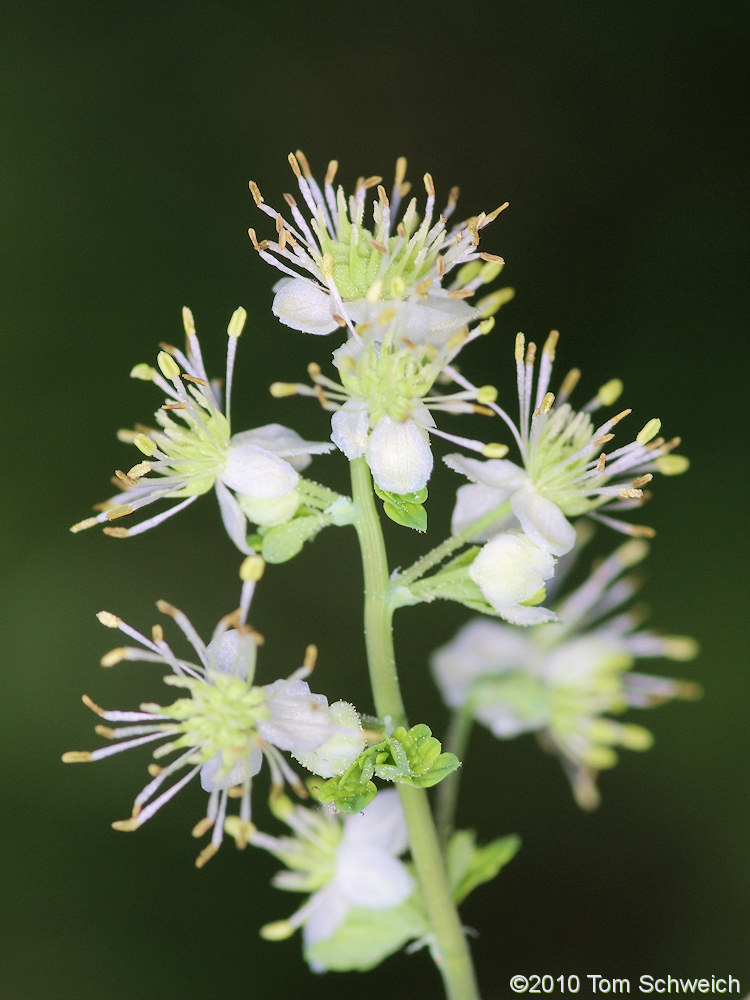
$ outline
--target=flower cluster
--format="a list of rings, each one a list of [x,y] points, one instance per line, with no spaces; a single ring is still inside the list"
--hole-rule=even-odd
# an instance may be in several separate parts
[[[291,519],[301,502],[299,473],[311,462],[311,455],[331,451],[332,445],[326,442],[306,442],[294,431],[275,423],[232,435],[230,421],[230,403],[236,345],[246,318],[245,310],[237,309],[229,323],[225,389],[226,403],[223,409],[220,385],[208,381],[192,315],[186,307],[183,316],[188,352],[163,344],[155,368],[146,364],[136,365],[130,376],[154,383],[168,398],[155,417],[159,429],[140,427],[135,431],[120,431],[120,440],[133,443],[146,458],[126,472],[117,471],[115,482],[125,492],[101,504],[101,512],[72,526],[74,532],[103,523],[105,532],[115,537],[131,537],[148,530],[193,503],[201,495],[215,488],[224,525],[232,541],[245,554],[252,551],[247,542],[247,521],[262,525],[275,525]],[[157,501],[175,499],[180,502],[128,529],[111,523]]]
[[[131,818],[112,824],[116,830],[131,831],[140,827],[197,775],[209,798],[206,817],[194,827],[196,837],[212,829],[211,840],[195,862],[200,868],[217,851],[222,840],[229,798],[239,798],[239,817],[232,831],[239,846],[245,846],[254,828],[251,822],[251,782],[266,759],[277,794],[286,781],[302,796],[306,790],[281,752],[287,752],[314,774],[325,777],[343,773],[364,747],[361,724],[354,706],[342,701],[329,706],[326,696],[312,693],[306,681],[315,663],[316,647],[308,646],[303,666],[284,679],[262,686],[254,685],[257,649],[262,637],[244,623],[253,587],[263,568],[260,557],[250,556],[244,565],[246,578],[240,610],[220,620],[208,645],[202,641],[185,614],[163,601],[158,602],[159,610],[173,619],[195,651],[198,663],[179,658],[167,643],[160,626],[155,626],[150,639],[107,611],[98,613],[99,622],[135,640],[140,645],[115,648],[102,659],[104,667],[131,660],[154,663],[171,669],[163,682],[188,693],[166,706],[145,703],[138,711],[105,711],[84,695],[84,703],[107,723],[125,723],[118,728],[97,725],[96,732],[113,742],[97,750],[67,752],[62,759],[67,763],[96,761],[138,746],[160,743],[153,755],[155,763],[175,753],[170,763],[150,765],[151,779],[135,799]]]
[[[643,559],[649,550],[646,541],[634,539],[621,546],[592,572],[591,576],[555,608],[560,622],[521,632],[487,619],[474,619],[433,655],[432,670],[445,701],[454,710],[467,712],[499,738],[510,738],[525,732],[536,732],[560,758],[571,781],[576,800],[586,809],[597,805],[596,773],[617,763],[616,746],[642,751],[651,745],[652,735],[641,726],[609,719],[608,714],[619,714],[629,707],[651,707],[673,698],[694,698],[699,693],[695,684],[631,672],[636,660],[653,656],[685,661],[697,653],[695,642],[683,636],[664,636],[638,627],[641,621],[635,609],[612,615],[633,593],[637,584],[622,573]]]
[[[445,456],[445,463],[473,482],[459,489],[451,527],[458,535],[507,503],[507,512],[534,544],[557,557],[569,551],[575,543],[575,530],[567,518],[584,513],[630,535],[650,537],[653,530],[618,520],[601,511],[625,510],[638,506],[645,500],[643,489],[657,471],[669,475],[686,471],[687,459],[670,454],[680,443],[678,437],[668,441],[659,436],[660,420],[650,419],[631,442],[606,453],[601,449],[613,439],[612,429],[632,411],[625,409],[596,425],[590,416],[603,406],[612,406],[623,389],[618,379],[609,381],[578,411],[567,401],[581,374],[576,368],[566,376],[556,396],[548,392],[558,336],[553,330],[544,346],[534,392],[536,346],[519,334],[516,339],[515,352],[519,405],[518,425],[492,400],[487,405],[506,422],[519,448],[522,466],[501,458],[483,462],[456,455]],[[498,515],[471,536],[484,541],[506,527]]]
[[[136,797],[130,817],[112,824],[116,830],[137,830],[196,777],[209,800],[192,834],[211,837],[195,862],[201,868],[229,835],[240,848],[252,843],[285,863],[273,884],[309,896],[292,916],[262,928],[267,939],[283,939],[301,928],[304,954],[312,969],[367,969],[414,939],[429,946],[458,997],[473,977],[452,933],[434,915],[497,874],[519,848],[514,835],[479,846],[472,831],[453,829],[454,794],[448,785],[439,809],[443,857],[436,859],[430,816],[415,799],[459,767],[459,747],[445,750],[425,722],[407,728],[390,640],[393,609],[443,597],[508,623],[475,618],[433,656],[431,670],[458,722],[479,721],[501,739],[532,731],[559,756],[583,808],[597,804],[596,775],[617,762],[616,748],[647,749],[652,739],[646,728],[613,718],[626,711],[697,694],[695,685],[634,672],[636,660],[656,656],[685,661],[696,652],[690,639],[645,631],[635,610],[621,610],[636,588],[626,571],[645,557],[651,529],[619,519],[619,513],[641,505],[654,473],[679,474],[688,466],[653,418],[630,440],[605,452],[628,409],[595,420],[596,411],[612,408],[623,388],[613,379],[578,409],[569,400],[581,373],[571,370],[555,393],[550,392],[557,341],[553,330],[540,352],[519,333],[514,343],[519,419],[510,418],[493,385],[474,385],[456,366],[461,350],[494,329],[496,311],[514,295],[510,288],[480,293],[503,270],[502,258],[479,249],[480,235],[507,205],[449,225],[459,192],[453,188],[440,215],[432,175],[424,174],[425,203],[407,199],[406,160],[398,159],[390,197],[378,176],[361,177],[350,195],[335,184],[336,160],[319,186],[302,152],[288,156],[302,200],[286,193],[284,214],[268,206],[254,181],[249,186],[257,207],[274,222],[274,240],[249,233],[258,255],[282,274],[274,286],[273,313],[288,328],[323,337],[341,330],[329,377],[316,362],[308,366],[310,383],[273,382],[271,395],[314,397],[331,416],[330,441],[309,441],[278,423],[233,433],[230,409],[236,349],[247,315],[239,308],[229,322],[224,386],[208,379],[191,312],[183,309],[186,351],[162,343],[156,365],[136,364],[131,377],[153,383],[165,398],[152,426],[119,432],[120,440],[136,445],[142,458],[114,479],[121,492],[71,529],[75,532],[100,524],[114,538],[140,535],[215,490],[225,530],[244,558],[239,608],[221,619],[206,643],[184,613],[163,601],[157,603],[194,650],[187,660],[172,650],[158,624],[145,636],[110,612],[99,612],[99,622],[132,640],[103,657],[104,667],[131,660],[155,664],[178,696],[168,704],[144,703],[136,710],[105,710],[85,696],[106,746],[64,754],[64,762],[93,762],[142,745],[154,748],[148,781]],[[286,562],[327,525],[356,527],[365,578],[365,628],[377,713],[366,731],[354,706],[309,690],[317,649],[308,645],[302,665],[288,676],[258,685],[255,676],[261,636],[248,623],[250,604],[266,563]],[[463,449],[443,461],[469,481],[457,489],[450,536],[390,580],[371,485],[392,521],[425,531],[427,486],[433,471],[433,436]],[[581,542],[582,514],[633,536],[562,601],[547,601]],[[518,447],[518,461],[509,461],[507,444],[459,435],[436,425],[443,415],[499,417]],[[352,499],[300,476],[314,456],[338,449],[352,464]],[[251,788],[265,761],[271,782],[270,809],[292,832],[282,837],[259,831],[253,821]],[[120,521],[163,500],[167,506],[126,528]],[[291,804],[284,786],[317,799],[314,808]],[[316,777],[303,784],[288,757]],[[374,780],[394,782],[401,788],[379,792]],[[420,881],[402,857],[410,846]]]
[[[448,229],[447,223],[455,208],[459,189],[453,188],[444,211],[435,219],[435,187],[430,173],[423,176],[427,199],[421,218],[413,197],[399,219],[401,204],[411,187],[405,180],[406,159],[398,159],[390,201],[378,176],[358,179],[354,194],[347,197],[341,186],[333,188],[338,162],[329,162],[322,191],[304,156],[299,150],[288,157],[309,215],[306,219],[293,195],[284,195],[293,222],[266,204],[256,183],[249,183],[256,205],[274,221],[278,239],[259,241],[254,229],[249,230],[253,245],[263,259],[286,275],[274,287],[273,313],[288,327],[323,336],[346,326],[353,335],[355,324],[372,323],[394,304],[412,301],[406,333],[412,340],[445,340],[456,330],[480,319],[487,307],[486,301],[473,308],[467,302],[481,285],[493,279],[502,265],[502,259],[478,250],[480,231],[497,217],[507,203],[488,214],[482,213]],[[365,222],[367,191],[376,188],[377,197],[372,204],[372,223]]]

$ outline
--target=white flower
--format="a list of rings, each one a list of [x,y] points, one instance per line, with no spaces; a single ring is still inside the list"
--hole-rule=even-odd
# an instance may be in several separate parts
[[[461,390],[448,395],[433,392],[434,385],[464,345],[479,335],[465,329],[457,331],[438,349],[434,345],[413,343],[404,336],[409,312],[408,306],[403,312],[385,311],[375,324],[358,327],[354,336],[334,352],[334,363],[342,380],[338,383],[324,376],[316,364],[307,368],[316,388],[297,384],[276,383],[271,389],[277,396],[293,392],[317,397],[325,408],[332,411],[332,441],[351,461],[364,455],[379,489],[399,494],[417,493],[428,483],[433,466],[429,435],[433,434],[487,456],[506,453],[505,446],[488,444],[452,434],[437,428],[432,411],[456,414],[490,412],[481,405],[497,395],[491,386]]]
[[[643,486],[653,478],[653,471],[672,474],[684,471],[688,463],[683,457],[668,455],[680,441],[659,438],[660,421],[650,420],[632,442],[605,454],[602,449],[613,437],[612,428],[631,411],[625,410],[596,426],[589,415],[602,406],[614,403],[623,388],[617,379],[605,384],[588,404],[576,412],[566,400],[581,374],[575,370],[566,377],[557,396],[548,392],[558,333],[553,331],[544,346],[534,398],[533,390],[536,349],[533,343],[526,348],[522,333],[518,335],[515,350],[520,416],[517,427],[506,413],[491,400],[487,404],[507,422],[521,452],[522,466],[506,460],[479,461],[458,455],[446,456],[445,461],[451,468],[472,480],[472,484],[459,488],[452,526],[455,535],[505,503],[531,541],[555,555],[562,555],[573,547],[576,532],[567,518],[584,513],[631,535],[652,536],[650,528],[630,525],[600,513],[605,504],[609,510],[628,509],[643,502]],[[507,520],[500,520],[474,537],[482,541],[508,526]],[[456,381],[470,389],[470,384],[456,373]]]
[[[252,843],[269,851],[285,863],[290,870],[279,872],[273,880],[278,888],[312,894],[307,902],[287,920],[266,926],[262,933],[269,938],[287,937],[302,926],[305,951],[319,942],[329,940],[344,922],[349,912],[354,908],[382,911],[397,907],[410,897],[415,888],[415,882],[399,857],[408,847],[406,827],[397,791],[390,789],[383,791],[360,813],[348,816],[334,815],[323,809],[314,811],[301,807],[289,808],[283,818],[295,836],[275,838],[262,833],[253,834]]]
[[[198,663],[177,657],[164,639],[160,626],[155,628],[151,639],[133,629],[116,616],[103,611],[98,617],[105,626],[118,629],[141,645],[115,649],[101,661],[108,667],[123,660],[153,662],[172,670],[163,682],[187,692],[171,705],[144,704],[139,711],[104,711],[86,696],[83,701],[106,722],[127,723],[117,728],[98,726],[97,733],[115,742],[97,750],[64,754],[64,762],[92,762],[143,744],[160,743],[152,756],[160,761],[169,754],[177,754],[168,764],[149,767],[152,778],[136,797],[131,818],[113,824],[115,829],[129,831],[139,828],[198,774],[209,799],[206,816],[193,831],[197,837],[213,827],[212,839],[195,862],[200,868],[217,851],[222,841],[229,798],[239,798],[239,815],[233,829],[239,847],[245,845],[254,829],[251,823],[251,783],[266,758],[276,791],[286,780],[302,795],[306,791],[280,751],[286,751],[322,778],[343,773],[365,748],[360,721],[354,707],[342,702],[329,707],[326,697],[311,692],[305,680],[314,665],[315,647],[308,647],[304,665],[288,678],[263,686],[253,685],[258,636],[243,623],[251,595],[245,589],[240,612],[221,620],[208,646],[203,643],[184,614],[162,601],[157,606],[174,619],[197,653]],[[187,773],[172,781],[186,767]]]
[[[161,499],[179,499],[180,503],[129,528],[107,526],[105,532],[116,537],[134,536],[148,530],[194,502],[197,497],[215,488],[225,529],[236,546],[246,554],[251,551],[247,543],[248,520],[265,527],[289,521],[300,505],[299,472],[309,464],[311,455],[332,450],[328,442],[305,442],[296,432],[275,423],[231,436],[229,411],[236,344],[245,320],[245,310],[237,310],[229,324],[226,378],[226,411],[222,410],[221,392],[206,376],[191,312],[182,310],[187,340],[187,354],[165,344],[158,357],[158,370],[145,364],[134,367],[132,377],[154,382],[169,398],[155,416],[160,430],[120,431],[120,439],[134,443],[147,458],[126,473],[117,472],[118,483],[125,492],[101,505],[102,512],[73,526],[73,532],[101,523],[107,524]]]
[[[555,615],[545,608],[528,606],[525,602],[534,601],[544,596],[544,582],[554,574],[555,560],[545,551],[521,534],[504,533],[493,538],[480,551],[469,568],[469,576],[479,587],[487,600],[504,619],[518,625],[529,625],[551,620]]]
[[[409,315],[407,334],[414,341],[442,343],[455,331],[488,315],[513,293],[504,289],[471,308],[466,301],[483,284],[493,280],[502,268],[501,258],[478,251],[479,231],[496,218],[505,205],[490,213],[471,218],[448,230],[447,221],[455,207],[458,191],[455,187],[442,214],[434,220],[435,192],[431,175],[424,176],[427,199],[422,219],[417,215],[416,199],[411,200],[399,221],[401,201],[411,187],[405,182],[406,160],[399,158],[390,202],[379,177],[359,178],[354,195],[347,198],[341,187],[333,188],[338,162],[331,161],[321,191],[302,152],[288,156],[309,215],[306,219],[292,195],[284,195],[294,221],[290,222],[265,203],[257,185],[250,181],[250,189],[257,206],[275,221],[277,241],[259,240],[253,228],[249,234],[259,255],[287,276],[274,285],[273,313],[285,324],[297,330],[318,335],[330,334],[345,325],[353,332],[355,324],[376,322],[384,311],[411,298],[415,304]],[[372,224],[365,222],[365,195],[375,186],[378,194],[372,205]],[[444,288],[444,278],[453,271],[451,284]]]
[[[631,672],[636,659],[660,656],[683,661],[696,654],[695,642],[682,636],[663,636],[638,628],[640,617],[635,611],[610,614],[631,596],[637,585],[621,574],[647,555],[647,544],[641,540],[630,540],[596,568],[589,578],[556,607],[559,623],[521,631],[487,619],[475,618],[432,656],[432,671],[447,704],[454,709],[465,707],[498,738],[510,738],[524,732],[535,732],[561,758],[579,804],[590,809],[599,802],[595,782],[597,770],[616,764],[616,746],[643,751],[651,745],[651,734],[641,726],[617,722],[606,715],[622,713],[627,707],[650,707],[676,697],[695,697],[699,690],[693,684]]]

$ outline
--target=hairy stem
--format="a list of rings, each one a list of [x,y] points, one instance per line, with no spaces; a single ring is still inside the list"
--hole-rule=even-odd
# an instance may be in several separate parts
[[[410,567],[398,574],[396,582],[401,585],[407,586],[419,579],[430,569],[436,566],[473,537],[480,533],[510,513],[510,505],[507,501],[475,521],[457,535],[448,537],[445,541],[421,557]]]
[[[364,626],[369,669],[376,712],[381,717],[390,716],[396,724],[406,724],[406,716],[397,675],[393,642],[388,567],[380,520],[375,506],[369,469],[363,458],[351,462],[353,498],[358,510],[355,524],[360,544],[365,587]],[[439,966],[448,1000],[479,1000],[479,994],[469,949],[449,887],[444,861],[427,795],[424,790],[397,784],[408,831],[410,848],[425,901],[440,961]]]

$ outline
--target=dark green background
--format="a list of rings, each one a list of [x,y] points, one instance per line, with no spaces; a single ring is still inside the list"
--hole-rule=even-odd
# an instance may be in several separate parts
[[[660,481],[647,519],[659,529],[643,593],[656,627],[697,635],[703,656],[679,671],[705,685],[703,702],[666,707],[644,718],[658,739],[648,755],[628,754],[601,783],[604,803],[594,816],[577,812],[558,767],[528,738],[506,746],[478,733],[464,778],[463,816],[483,837],[518,831],[525,848],[501,879],[465,904],[485,998],[507,996],[510,973],[735,975],[750,990],[747,622],[746,267],[747,183],[743,162],[746,26],[721,3],[335,4],[203,2],[3,4],[0,15],[3,493],[3,789],[0,993],[7,1000],[253,996],[436,996],[438,981],[424,954],[393,959],[371,976],[308,977],[296,941],[273,945],[258,940],[258,926],[290,912],[298,900],[267,887],[275,862],[227,845],[203,872],[195,871],[189,829],[202,807],[198,788],[183,794],[135,836],[115,834],[108,823],[125,815],[143,779],[145,756],[129,755],[88,768],[63,768],[60,752],[93,745],[93,718],[78,700],[84,690],[105,706],[123,707],[159,693],[151,672],[134,666],[104,673],[96,664],[113,639],[93,618],[103,606],[143,629],[157,619],[153,601],[163,596],[186,610],[204,633],[237,601],[237,554],[223,536],[212,497],[162,529],[128,543],[66,530],[108,492],[110,471],[135,461],[113,432],[150,416],[158,396],[127,377],[133,363],[152,360],[159,340],[180,341],[180,306],[193,307],[211,370],[222,371],[225,324],[236,305],[245,304],[250,317],[240,345],[235,413],[237,429],[279,419],[315,438],[327,435],[325,414],[302,400],[271,402],[265,387],[276,378],[302,378],[308,360],[325,361],[332,344],[278,327],[270,313],[272,275],[251,251],[246,227],[269,228],[246,191],[252,177],[275,206],[292,183],[285,154],[301,146],[320,175],[334,156],[347,186],[360,174],[390,174],[397,154],[408,155],[412,180],[431,170],[440,193],[459,183],[463,214],[512,203],[483,239],[484,248],[503,255],[518,297],[501,313],[497,334],[462,358],[466,373],[512,393],[511,344],[518,328],[537,338],[561,329],[560,367],[582,366],[589,390],[619,374],[638,422],[659,414],[668,434],[681,433],[694,467],[686,478]],[[268,639],[260,661],[263,681],[290,673],[310,640],[320,645],[317,687],[368,709],[356,599],[359,580],[353,535],[342,530],[267,577],[252,617]],[[428,650],[449,637],[465,615],[447,607],[402,611],[397,622],[407,704],[440,732],[444,716],[424,671]],[[445,471],[431,485],[431,523],[445,527],[453,478]],[[420,550],[419,539],[393,530],[394,563]],[[603,531],[595,544],[604,551],[616,541]],[[335,457],[316,466],[340,470]]]

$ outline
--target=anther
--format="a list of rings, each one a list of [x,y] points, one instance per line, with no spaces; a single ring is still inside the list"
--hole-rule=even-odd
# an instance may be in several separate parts
[[[609,420],[610,426],[614,426],[627,416],[632,412],[631,408],[622,411],[617,414]]]
[[[515,360],[520,363],[523,360],[525,347],[525,337],[523,333],[519,332],[516,337],[515,344]]]
[[[128,819],[112,822],[111,827],[115,830],[121,832],[133,832],[139,828],[140,824],[137,816],[133,816]]]
[[[269,388],[270,394],[275,398],[282,398],[298,394],[299,388],[299,384],[295,383],[273,382]]]
[[[304,175],[307,179],[311,177],[311,171],[306,157],[301,150],[297,149],[295,153],[296,158],[302,169]]]
[[[262,556],[255,554],[251,554],[244,559],[241,565],[239,575],[242,582],[259,581],[263,575],[265,568],[265,561]]]
[[[429,197],[435,197],[435,192],[434,182],[430,173],[425,173],[423,179],[426,191]]]
[[[195,824],[191,832],[192,836],[196,838],[202,837],[213,825],[213,821],[209,817],[205,817]]]
[[[61,759],[63,763],[76,763],[91,762],[92,758],[90,751],[69,751],[62,754]]]
[[[556,348],[559,337],[559,332],[556,330],[552,330],[548,336],[543,348],[543,353],[548,357],[550,361],[554,361]]]
[[[562,382],[559,393],[563,398],[567,398],[572,392],[580,379],[581,375],[580,369],[574,368],[567,373]]]
[[[99,611],[96,616],[100,623],[106,627],[111,628],[118,628],[122,624],[122,620],[114,614],[107,611]]]
[[[632,481],[631,486],[636,489],[640,489],[640,488],[653,480],[653,474],[647,473],[636,478]]]
[[[99,707],[88,695],[84,694],[82,697],[82,701],[84,705],[96,713],[97,715],[102,716],[105,714],[105,710]]]
[[[651,418],[644,426],[636,437],[637,443],[642,445],[646,444],[659,433],[661,426],[661,421],[657,418]]]
[[[253,198],[255,202],[256,206],[260,207],[264,202],[264,200],[262,196],[258,186],[252,179],[249,183],[249,189]]]
[[[125,649],[121,646],[110,651],[103,656],[100,661],[101,667],[109,668],[121,663],[125,657]]]
[[[103,527],[103,533],[111,537],[118,538],[127,538],[129,534],[128,528],[118,527]]]
[[[294,154],[290,152],[288,155],[288,161],[295,175],[299,179],[302,175],[297,159]]]
[[[96,725],[94,728],[95,733],[100,736],[107,739],[112,739],[116,736],[115,730],[111,727],[100,725]]]
[[[106,515],[107,519],[111,521],[130,514],[134,511],[132,505],[120,505],[109,510]]]
[[[317,647],[313,644],[311,644],[306,647],[305,654],[303,661],[303,666],[309,671],[313,670],[317,661],[318,651]]]
[[[94,526],[98,523],[98,519],[95,517],[89,517],[71,526],[69,530],[73,533],[77,533],[81,531]]]
[[[505,202],[484,218],[482,225],[486,225],[494,221],[499,215],[499,214],[505,210],[509,207],[509,202]]]
[[[407,159],[403,156],[397,158],[395,171],[394,184],[394,188],[398,190],[401,189],[405,178],[407,167]]]
[[[160,644],[164,642],[164,635],[162,626],[158,623],[155,623],[152,627],[151,631],[153,640],[155,644]]]
[[[503,458],[508,452],[508,446],[500,443],[487,443],[482,449],[482,455],[487,458]]]
[[[182,309],[183,326],[187,337],[195,336],[195,324],[192,312],[186,305]]]
[[[325,185],[332,185],[338,168],[338,160],[331,160],[328,165],[325,177]]]
[[[525,364],[528,366],[533,366],[535,362],[536,354],[536,344],[533,342],[529,342],[527,346],[525,358]]]

